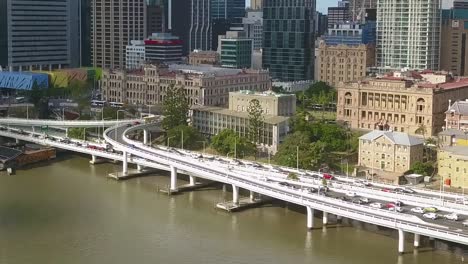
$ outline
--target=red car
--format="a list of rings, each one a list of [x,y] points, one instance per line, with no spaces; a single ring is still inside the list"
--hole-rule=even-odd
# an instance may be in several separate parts
[[[382,189],[381,190],[381,191],[386,192],[390,192],[392,191],[388,188],[384,188]]]
[[[327,180],[331,180],[335,178],[331,175],[332,174],[324,173],[323,176],[323,178]]]
[[[387,208],[391,208],[396,207],[396,204],[394,203],[388,203],[384,206]]]

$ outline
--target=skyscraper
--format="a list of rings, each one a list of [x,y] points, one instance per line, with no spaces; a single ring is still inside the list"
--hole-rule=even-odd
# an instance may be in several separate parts
[[[455,9],[443,10],[442,14],[441,43],[440,66],[441,70],[449,71],[458,76],[468,76],[468,9]]]
[[[187,4],[187,0],[164,0],[165,2],[164,6],[166,11],[164,12],[168,15],[165,18],[165,23],[167,31],[180,38],[182,42],[183,48],[183,55],[189,55],[189,33],[191,26],[191,15],[190,11],[191,9],[191,5]]]
[[[146,25],[147,27],[146,36],[151,36],[153,32],[154,33],[160,33],[164,31],[165,31],[165,11],[164,4],[163,0],[147,0],[147,8]]]
[[[377,0],[349,0],[349,8],[350,16],[352,21],[363,21],[363,19],[365,19],[367,9],[376,9],[377,7]]]
[[[64,67],[77,67],[80,63],[80,42],[79,37],[80,15],[79,1],[73,0],[48,1],[2,0],[0,3],[0,66],[7,67],[13,70],[46,69],[52,69]]]
[[[301,0],[289,1],[265,0],[263,3],[263,18],[264,22],[263,43],[264,47],[263,54],[263,67],[269,70],[272,77],[281,81],[290,81],[309,80],[313,79],[314,43],[314,23],[313,19],[315,12],[315,0]]]
[[[428,69],[435,70],[439,70],[439,50],[441,18],[440,5],[440,0],[378,0],[377,15],[377,66],[383,70],[392,70],[406,68],[420,70]]]
[[[263,0],[251,0],[251,3],[250,8],[255,10],[259,10],[263,8],[263,3],[262,5]]]
[[[125,49],[131,40],[140,40],[146,38],[146,7],[145,0],[93,0],[92,13],[92,55],[93,65],[97,67],[110,68],[119,68],[123,69],[125,66]]]
[[[245,15],[245,0],[211,0],[211,10],[212,32],[212,42],[211,47],[213,50],[217,50],[218,40],[218,36],[223,35],[232,27],[242,27],[242,20]]]
[[[212,33],[211,24],[211,5],[210,0],[191,0],[190,18],[191,18],[190,24],[189,37],[189,46],[188,44],[189,51],[193,51],[194,49],[207,50],[211,50],[211,31]]]

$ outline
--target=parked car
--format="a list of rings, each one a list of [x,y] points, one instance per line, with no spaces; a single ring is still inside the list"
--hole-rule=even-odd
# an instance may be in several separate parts
[[[443,217],[449,220],[458,221],[459,218],[458,215],[459,214],[453,213],[449,214],[443,215],[445,216]]]
[[[427,213],[423,214],[423,217],[429,219],[436,220],[438,217],[439,216],[435,213]]]
[[[380,209],[384,206],[380,203],[375,202],[377,203],[370,203],[369,205],[370,207],[375,208],[376,208]]]
[[[425,212],[423,208],[419,207],[414,207],[416,208],[412,208],[411,211],[415,213],[424,213]]]

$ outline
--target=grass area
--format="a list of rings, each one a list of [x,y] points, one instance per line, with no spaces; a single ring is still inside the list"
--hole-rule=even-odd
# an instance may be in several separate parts
[[[314,119],[319,120],[336,120],[336,112],[320,111],[308,111],[308,112]]]

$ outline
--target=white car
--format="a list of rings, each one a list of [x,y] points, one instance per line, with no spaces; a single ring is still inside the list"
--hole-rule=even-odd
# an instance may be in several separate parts
[[[346,195],[350,197],[355,197],[358,195],[354,192],[347,192]]]
[[[389,211],[393,211],[401,213],[402,211],[403,213],[403,209],[402,208],[398,206],[396,206],[388,208]]]
[[[424,213],[424,209],[420,207],[414,207],[416,208],[412,208],[411,211],[417,213]]]
[[[369,199],[366,197],[361,197],[360,199],[362,203],[369,203]]]
[[[369,207],[376,208],[380,209],[384,206],[380,203],[372,203],[368,205],[371,206]]]
[[[464,227],[468,227],[468,220],[466,220],[462,223]]]
[[[444,215],[444,219],[445,218],[449,220],[458,221],[458,214],[454,213],[450,213],[452,214],[448,214]]]
[[[360,181],[355,181],[353,185],[357,187],[365,187],[365,185]]]
[[[424,216],[422,217],[430,219],[435,220],[439,217],[438,216],[436,213],[427,213],[422,215]]]

